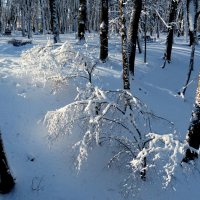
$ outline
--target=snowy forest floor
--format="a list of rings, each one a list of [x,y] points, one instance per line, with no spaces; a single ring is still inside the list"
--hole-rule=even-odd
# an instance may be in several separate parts
[[[25,61],[21,57],[21,53],[37,45],[47,45],[50,36],[34,35],[33,40],[33,44],[29,44],[21,47],[15,47],[7,42],[12,38],[21,39],[17,34],[10,37],[0,37],[0,89],[1,93],[0,104],[0,126],[5,148],[10,166],[16,180],[16,185],[14,190],[8,195],[0,196],[1,200],[67,200],[121,200],[125,194],[123,192],[123,181],[125,173],[118,168],[112,169],[107,168],[106,157],[106,149],[98,149],[98,154],[91,154],[88,158],[87,162],[83,164],[81,169],[78,173],[74,167],[74,156],[71,144],[70,137],[65,136],[52,143],[48,139],[48,133],[42,122],[47,112],[58,109],[74,101],[76,94],[76,84],[64,85],[54,92],[52,83],[36,84],[29,78],[34,75],[34,68],[25,73],[21,73],[22,67]],[[187,74],[191,49],[186,43],[184,38],[176,38],[172,54],[172,62],[162,69],[163,59],[162,59],[165,48],[165,36],[163,35],[159,40],[147,44],[147,64],[143,62],[143,54],[137,54],[136,59],[136,68],[134,80],[131,80],[131,92],[145,103],[154,114],[170,121],[174,123],[177,140],[184,142],[189,124],[196,90],[199,70],[200,56],[200,46],[196,47],[194,71],[184,99],[177,95],[177,92],[181,90],[185,82]],[[184,200],[189,199],[197,199],[200,194],[199,187],[200,183],[199,160],[193,165],[189,164],[188,166],[180,167],[180,171],[176,174],[167,188],[163,188],[162,185],[151,177],[145,181],[140,181],[141,183],[134,190],[133,195],[136,200],[155,200],[179,199]],[[94,85],[100,88],[110,90],[122,89],[121,41],[119,36],[115,35],[111,35],[109,39],[109,60],[105,63],[98,62],[92,78]],[[99,41],[98,34],[87,34],[86,40],[87,44],[83,45],[77,44],[75,38],[74,34],[61,35],[61,43],[53,48],[58,48],[62,43],[67,41],[72,45],[74,49],[88,56],[98,59],[99,53]],[[168,128],[163,134],[168,134]],[[132,199],[131,195],[125,197]],[[160,173],[155,173],[158,177]]]

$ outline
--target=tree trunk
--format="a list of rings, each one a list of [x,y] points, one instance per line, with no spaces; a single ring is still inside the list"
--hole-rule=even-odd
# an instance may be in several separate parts
[[[187,0],[183,0],[182,5],[183,5],[183,9],[184,15],[183,13],[184,23],[184,34],[185,40],[187,43],[188,37],[189,28],[188,25],[188,17],[187,4]]]
[[[200,143],[200,74],[199,72],[198,83],[194,107],[192,114],[192,118],[190,124],[187,135],[187,141],[190,147],[192,147],[194,150],[194,151],[188,148],[186,151],[185,157],[183,160],[183,161],[188,162],[189,160],[193,160],[198,157],[198,155],[195,150],[197,150],[199,149]],[[194,14],[192,15],[194,16],[192,20],[191,18],[189,23],[190,31],[192,31],[193,38],[192,45],[192,49],[190,61],[188,78],[187,79],[183,92],[184,95],[189,81],[192,70],[193,72],[194,59],[194,55],[196,43],[197,22],[200,12],[198,12],[198,6],[199,8],[198,1],[199,0],[188,0],[187,3],[188,11],[193,10],[193,12],[194,13],[187,13],[190,15]],[[193,24],[190,23],[193,22]],[[193,9],[192,8],[193,5]]]
[[[2,34],[2,12],[3,8],[2,10],[2,4],[1,0],[0,1],[0,34]]]
[[[167,62],[165,61],[171,62],[171,55],[173,42],[174,26],[174,22],[175,24],[177,10],[178,2],[173,0],[171,1],[171,5],[169,17],[169,25],[170,27],[168,29],[168,33],[166,41],[166,50],[164,55],[165,63]],[[164,64],[163,69],[165,66]]]
[[[122,55],[123,71],[123,83],[124,89],[130,89],[129,74],[128,60],[127,49],[127,39],[126,28],[125,9],[125,0],[119,0],[119,5],[120,21],[120,30],[122,41]]]
[[[140,38],[139,33],[136,40],[137,41],[138,51],[140,55],[142,52],[142,48],[140,40]]]
[[[79,10],[78,23],[78,37],[79,41],[85,40],[85,33],[86,25],[87,13],[86,0],[80,0]]]
[[[179,93],[183,94],[181,95],[184,96],[189,82],[190,80],[191,74],[194,69],[194,64],[195,50],[196,42],[197,38],[196,40],[197,25],[198,17],[200,13],[199,11],[198,13],[198,0],[193,0],[195,1],[190,2],[188,6],[189,6],[190,9],[192,9],[193,13],[193,17],[189,20],[190,22],[190,28],[191,30],[192,28],[192,32],[190,29],[190,32],[189,32],[192,36],[192,40],[190,39],[191,44],[192,48],[191,49],[191,53],[189,65],[189,69],[188,74],[185,85],[184,84],[183,91]],[[190,8],[193,4],[193,9],[191,8]],[[193,21],[193,25],[192,23]]]
[[[22,36],[25,37],[26,36],[25,27],[26,22],[25,15],[25,3],[24,0],[21,6],[21,18],[22,32]]]
[[[185,162],[189,162],[187,161],[193,160],[198,157],[198,154],[195,152],[199,149],[200,143],[200,73],[199,76],[198,84],[197,88],[196,95],[194,107],[192,114],[192,118],[190,124],[187,135],[187,141],[189,145],[189,146],[193,148],[193,150],[192,150],[188,148],[186,151],[185,158],[182,160]]]
[[[100,61],[101,59],[104,63],[105,62],[108,56],[108,0],[101,0],[101,16],[100,33]]]
[[[1,132],[0,135],[0,193],[3,194],[9,193],[13,188],[15,184],[14,180],[10,172],[8,164],[4,150],[3,143],[1,135]]]
[[[136,43],[138,30],[138,26],[141,12],[142,8],[142,0],[134,0],[133,5],[131,16],[129,27],[128,35],[128,39],[129,47],[128,45],[129,61],[129,67],[130,71],[134,76],[135,61],[136,47]]]
[[[159,34],[160,30],[160,21],[158,16],[156,16],[156,35],[158,40],[160,37],[160,32]]]
[[[47,30],[46,26],[45,17],[45,6],[46,8],[45,4],[43,0],[40,0],[41,15],[42,25],[42,33],[45,34]]]
[[[199,5],[198,0],[187,0],[187,9],[188,15],[189,31],[189,35],[190,41],[189,45],[192,46],[192,45],[197,43],[196,38],[197,26],[197,22],[199,14],[198,9]]]
[[[59,26],[58,22],[57,7],[57,0],[49,0],[49,3],[51,15],[51,28],[53,33],[53,37],[54,43],[56,43],[60,41],[59,36]]]
[[[27,31],[29,40],[31,37],[32,39],[32,11],[30,10],[32,10],[31,6],[32,8],[32,4],[31,0],[26,0],[26,4],[27,18]]]

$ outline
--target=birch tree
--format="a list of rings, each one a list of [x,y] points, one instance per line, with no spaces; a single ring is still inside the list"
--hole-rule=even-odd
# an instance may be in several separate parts
[[[125,0],[119,0],[119,4],[120,22],[120,29],[122,44],[122,54],[123,72],[123,85],[124,89],[130,89],[129,72],[129,63],[127,51],[127,45],[126,23],[125,12],[126,14],[125,4]]]

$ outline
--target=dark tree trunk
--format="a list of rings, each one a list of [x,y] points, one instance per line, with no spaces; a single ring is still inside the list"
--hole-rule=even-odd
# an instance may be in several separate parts
[[[189,30],[189,46],[192,46],[195,40],[194,41],[194,36],[193,31]]]
[[[160,23],[158,15],[156,18],[156,33],[158,40],[160,36],[159,30],[160,32]]]
[[[13,188],[15,184],[14,180],[10,172],[8,164],[4,150],[3,143],[1,135],[1,132],[0,135],[0,193],[3,194],[9,193]]]
[[[187,8],[187,12],[189,28],[189,37],[190,41],[189,45],[192,46],[195,42],[196,44],[196,36],[197,26],[197,22],[198,16],[199,14],[197,10],[198,10],[198,0],[187,0],[187,5],[186,3]],[[190,10],[194,10],[194,13],[190,13]],[[192,16],[195,15],[194,19],[192,19]],[[192,7],[193,5],[193,9]]]
[[[0,34],[2,34],[2,5],[1,0],[0,1]]]
[[[120,30],[122,42],[122,55],[123,71],[123,83],[124,89],[130,89],[129,75],[129,71],[127,50],[127,39],[126,28],[125,9],[125,0],[119,0],[119,5],[120,21]]]
[[[101,0],[101,16],[100,33],[100,60],[105,61],[106,61],[106,60],[108,56],[108,0]]]
[[[198,84],[197,88],[195,101],[194,108],[192,113],[192,117],[188,131],[187,136],[187,141],[190,147],[193,147],[186,150],[185,156],[183,160],[185,162],[198,158],[197,150],[199,150],[200,142],[200,73],[198,79]],[[192,40],[192,48],[190,62],[189,67],[189,71],[186,83],[182,93],[184,95],[188,84],[190,79],[191,73],[193,70],[194,61],[194,57],[196,42],[197,21],[200,12],[198,12],[198,0],[188,0],[187,3],[187,9],[190,10],[190,6],[193,6],[194,9],[191,10],[193,10],[195,15],[193,21],[194,24],[190,24],[190,28],[193,26],[193,30],[191,31],[193,39]],[[190,19],[189,22],[190,23]]]
[[[138,48],[139,55],[140,54],[142,53],[142,48],[140,43],[140,39],[138,35],[137,37],[137,41],[136,39]]]
[[[183,160],[184,162],[188,162],[189,160],[193,160],[198,157],[198,154],[196,152],[199,148],[200,144],[200,73],[199,76],[198,84],[196,94],[194,109],[192,113],[192,117],[188,131],[187,136],[187,141],[190,147],[192,147],[195,151],[192,150],[188,148],[186,151],[186,154],[184,159]]]
[[[136,43],[138,30],[138,26],[141,12],[142,8],[142,0],[134,0],[133,5],[131,16],[129,27],[128,35],[129,45],[128,49],[129,55],[129,67],[130,71],[134,76],[135,61],[136,47]]]
[[[164,56],[165,62],[166,64],[166,61],[170,63],[171,61],[171,57],[173,41],[174,29],[174,25],[176,18],[176,17],[178,2],[173,0],[171,1],[171,5],[169,17],[169,25],[170,27],[168,29],[168,33],[166,41],[166,50]],[[165,66],[164,64],[163,69]]]
[[[80,0],[79,10],[78,23],[78,37],[79,41],[84,40],[85,40],[85,31],[86,27],[87,13],[86,0]]]
[[[199,5],[198,0],[187,0],[187,8],[189,28],[189,37],[190,41],[189,45],[192,46],[194,44],[196,44],[196,38],[197,26],[197,22],[199,14],[198,9]],[[195,13],[190,13],[190,11],[191,10]],[[192,16],[194,15],[194,20]],[[193,21],[193,25],[192,23]]]
[[[192,5],[193,7],[193,9],[191,8],[193,11],[194,16],[192,20],[188,20],[191,21],[193,21],[193,24],[190,24],[190,30],[192,26],[193,28],[192,27],[193,31],[189,30],[191,47],[191,53],[189,65],[189,69],[185,85],[184,84],[183,91],[179,93],[182,94],[184,96],[189,82],[190,80],[191,74],[194,69],[194,65],[195,49],[197,37],[196,39],[197,27],[197,25],[198,17],[200,13],[199,11],[198,13],[198,0],[193,0],[191,3],[187,2],[188,11]],[[191,23],[190,21],[189,23]],[[189,13],[188,14],[189,16]]]
[[[21,24],[22,28],[21,26],[22,30],[22,36],[25,37],[26,36],[25,25],[25,14],[26,6],[25,1],[22,1],[22,4],[20,8],[21,10]]]
[[[51,27],[53,34],[54,43],[55,43],[59,42],[60,38],[59,40],[59,26],[58,22],[57,7],[57,0],[49,0],[49,3],[51,15]]]
[[[27,27],[28,39],[32,38],[32,13],[31,11],[32,7],[31,9],[32,5],[31,0],[26,0],[27,14]]]

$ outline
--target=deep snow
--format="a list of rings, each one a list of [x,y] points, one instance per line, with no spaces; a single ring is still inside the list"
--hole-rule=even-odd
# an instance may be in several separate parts
[[[22,67],[25,61],[20,57],[21,53],[37,45],[46,45],[50,36],[35,35],[33,41],[33,45],[26,45],[22,47],[15,47],[7,43],[10,37],[0,37],[0,89],[1,93],[0,104],[0,125],[3,137],[5,148],[11,169],[16,179],[16,186],[12,193],[4,196],[0,195],[0,199],[11,200],[62,200],[66,199],[73,200],[107,200],[121,200],[125,194],[123,188],[125,172],[115,168],[108,169],[107,162],[109,159],[109,154],[106,148],[97,147],[96,151],[91,154],[78,173],[73,165],[75,158],[71,146],[74,140],[73,135],[69,136],[64,136],[52,143],[48,138],[47,130],[42,123],[46,113],[50,111],[58,109],[72,102],[76,95],[76,83],[70,83],[59,88],[59,90],[53,91],[54,85],[48,81],[43,84],[34,82],[31,76],[35,76],[34,68],[24,73]],[[166,65],[165,69],[161,69],[163,52],[165,47],[164,40],[165,36],[163,34],[162,38],[153,43],[149,43],[147,47],[147,59],[148,63],[143,64],[143,54],[137,54],[135,78],[131,82],[131,93],[141,99],[150,108],[153,113],[174,123],[178,140],[184,142],[190,118],[196,90],[200,59],[200,51],[199,46],[196,47],[195,62],[195,68],[192,74],[191,82],[186,93],[185,100],[177,95],[186,80],[190,54],[190,48],[185,42],[183,38],[176,38],[173,49],[172,62]],[[193,165],[184,164],[178,167],[170,184],[165,189],[161,184],[159,170],[154,172],[154,178],[147,175],[147,181],[138,180],[139,184],[133,190],[133,196],[138,200],[154,199],[159,200],[176,199],[197,199],[200,193],[199,190],[200,179],[199,168],[199,160]],[[109,60],[105,63],[98,63],[93,76],[93,83],[100,88],[109,90],[122,89],[121,48],[120,36],[115,35],[111,35],[109,41]],[[68,41],[73,47],[76,50],[98,59],[99,51],[99,40],[98,35],[94,34],[87,35],[87,45],[77,45],[74,34],[61,35],[61,42]],[[160,134],[167,134],[169,130],[166,127],[166,132]],[[53,48],[59,48],[60,44]],[[126,197],[131,199],[134,197],[128,196]],[[15,38],[21,38],[16,35]]]

